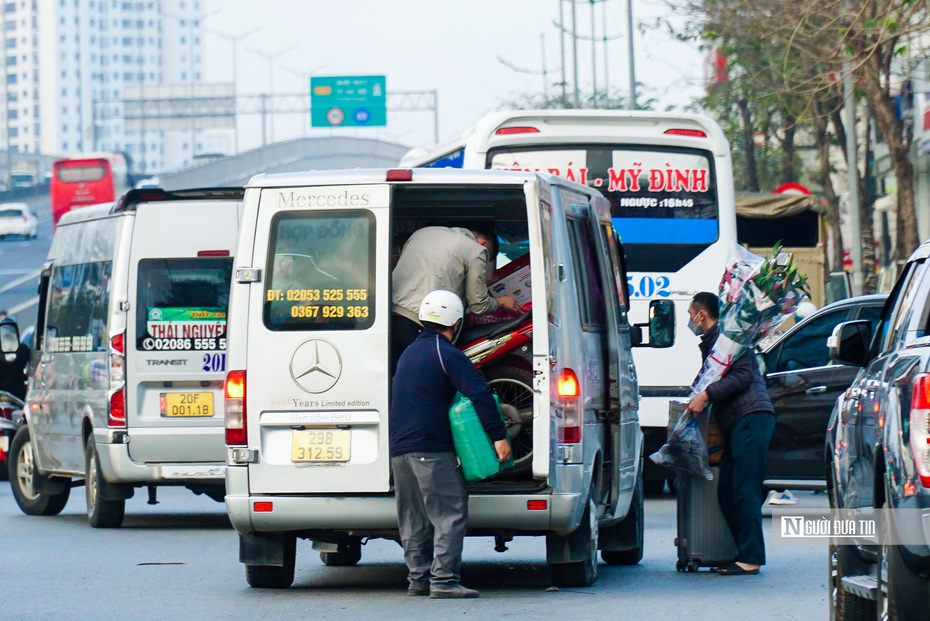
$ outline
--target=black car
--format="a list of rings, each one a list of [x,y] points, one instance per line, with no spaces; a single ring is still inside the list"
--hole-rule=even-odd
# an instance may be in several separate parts
[[[824,471],[825,458],[824,447],[827,426],[836,398],[850,386],[860,368],[831,362],[827,342],[837,324],[854,320],[865,320],[873,328],[878,322],[887,293],[845,299],[823,307],[792,327],[758,354],[760,368],[765,378],[768,392],[776,413],[776,425],[770,446],[765,487],[771,489],[824,489],[826,485]]]
[[[830,339],[831,358],[859,370],[852,384],[837,400],[828,425],[826,449],[828,489],[831,508],[866,513],[882,508],[889,509],[876,527],[877,540],[860,541],[834,540],[830,547],[830,569],[831,617],[840,620],[881,619],[926,621],[930,610],[930,242],[924,242],[907,262],[887,301],[877,326],[857,320],[838,325]]]

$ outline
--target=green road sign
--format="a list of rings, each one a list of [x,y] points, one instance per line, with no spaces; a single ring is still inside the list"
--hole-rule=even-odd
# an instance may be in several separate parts
[[[311,127],[381,126],[386,126],[386,83],[385,76],[338,76],[334,77],[311,77]]]

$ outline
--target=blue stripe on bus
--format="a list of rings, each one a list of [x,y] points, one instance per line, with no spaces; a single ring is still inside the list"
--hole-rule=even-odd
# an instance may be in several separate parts
[[[658,218],[613,218],[613,225],[620,234],[622,241],[626,243],[706,244],[714,242],[718,236],[718,221],[714,219],[680,219]]]

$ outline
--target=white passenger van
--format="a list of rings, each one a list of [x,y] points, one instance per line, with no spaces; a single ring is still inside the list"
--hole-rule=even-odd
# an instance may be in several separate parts
[[[690,397],[690,385],[701,364],[697,339],[686,332],[689,302],[698,291],[716,291],[737,240],[736,213],[730,148],[721,127],[706,115],[674,112],[575,109],[497,111],[483,116],[471,128],[431,148],[411,151],[401,160],[400,167],[415,167],[546,171],[597,189],[609,200],[613,226],[620,233],[629,254],[628,293],[631,299],[631,321],[647,321],[651,300],[665,299],[675,302],[679,330],[686,330],[671,351],[638,350],[634,356],[640,378],[641,420],[647,456],[665,443],[670,399]],[[646,493],[660,493],[667,478],[671,484],[675,473],[647,459],[645,477]]]
[[[399,539],[388,452],[389,368],[392,263],[408,235],[424,225],[494,225],[505,258],[526,261],[531,271],[531,340],[501,362],[528,374],[529,404],[517,420],[508,420],[508,434],[528,434],[530,468],[470,486],[469,534],[496,537],[497,550],[516,535],[546,536],[546,557],[557,585],[589,585],[597,578],[597,549],[608,564],[633,564],[641,560],[643,545],[642,439],[637,417],[638,389],[630,347],[642,328],[629,326],[623,250],[613,228],[607,203],[597,191],[545,173],[406,169],[258,175],[247,185],[229,314],[230,350],[226,385],[227,509],[240,538],[240,559],[251,587],[285,588],[294,581],[296,538],[311,539],[327,565],[353,565],[361,559],[361,541],[371,538]],[[649,343],[668,347],[673,339],[673,310],[669,302],[657,301]],[[507,341],[509,327],[502,326],[492,342]]]
[[[116,527],[122,524],[125,503],[137,487],[148,486],[149,502],[154,505],[156,485],[179,485],[222,501],[224,490],[223,384],[226,359],[226,314],[243,194],[242,188],[167,191],[155,189],[131,190],[119,202],[71,211],[59,221],[40,280],[38,314],[30,366],[26,410],[27,424],[15,435],[11,452],[11,481],[15,499],[25,514],[52,515],[63,510],[75,481],[85,481],[88,518],[93,527]]]

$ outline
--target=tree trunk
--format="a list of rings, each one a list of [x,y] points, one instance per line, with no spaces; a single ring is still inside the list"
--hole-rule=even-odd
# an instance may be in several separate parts
[[[784,137],[782,144],[782,154],[780,166],[780,183],[786,183],[798,180],[794,168],[794,162],[795,148],[794,141],[796,129],[796,119],[789,114],[785,114],[784,119],[785,124]]]
[[[897,183],[897,209],[895,247],[894,260],[904,260],[919,246],[916,213],[913,164],[909,155],[910,144],[900,121],[897,117],[893,100],[887,96],[880,84],[880,75],[874,66],[875,60],[871,60],[863,66],[866,70],[861,86],[864,92],[875,122],[888,147]]]
[[[817,102],[818,109],[812,121],[816,146],[818,150],[819,170],[819,179],[823,195],[827,203],[827,218],[832,248],[832,253],[826,267],[826,271],[843,271],[843,254],[844,248],[840,229],[839,202],[834,189],[831,174],[830,154],[831,142],[827,124],[828,120],[823,113],[824,104]]]
[[[743,145],[746,161],[746,187],[749,192],[759,192],[760,190],[755,151],[752,117],[749,108],[748,100],[740,99],[737,103],[739,108],[741,117],[743,134]]]

